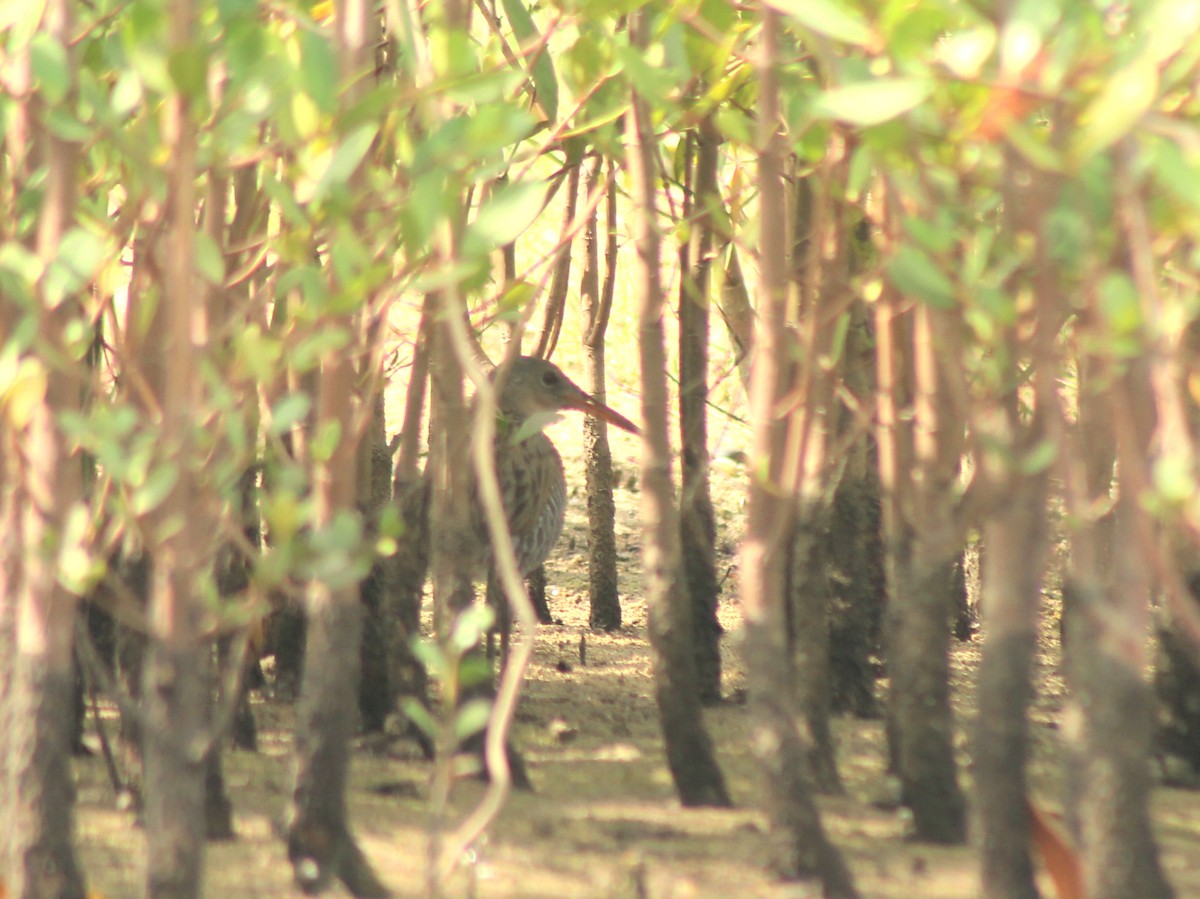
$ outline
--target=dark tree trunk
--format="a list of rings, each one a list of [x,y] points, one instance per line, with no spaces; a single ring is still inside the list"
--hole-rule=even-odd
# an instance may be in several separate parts
[[[266,651],[274,657],[274,692],[279,699],[292,700],[297,697],[304,667],[304,654],[306,642],[306,624],[301,607],[291,599],[280,597],[278,604],[268,616],[265,626],[266,636]]]
[[[385,589],[386,565],[383,560],[377,560],[361,584],[359,593],[363,614],[361,630],[359,690],[358,694],[359,724],[364,733],[383,733],[388,716],[393,706],[393,687],[390,681],[390,664],[383,594]]]
[[[205,647],[197,641],[170,641],[160,637],[150,643],[144,664],[143,731],[145,826],[148,837],[149,895],[171,899],[199,896],[203,873],[203,846],[206,835],[206,761],[194,748],[203,741],[209,721],[211,691]],[[155,587],[151,594],[161,606],[164,587]]]
[[[297,772],[287,833],[288,854],[297,881],[306,892],[320,891],[339,878],[354,896],[385,896],[388,892],[377,880],[349,830],[346,796],[350,762],[350,737],[357,725],[357,688],[362,609],[352,592],[334,599],[322,585],[314,585],[308,608],[308,656],[296,718],[296,746]]]
[[[7,702],[6,773],[10,800],[5,809],[8,834],[7,845],[6,886],[12,896],[53,897],[60,899],[81,899],[85,894],[83,878],[74,850],[74,780],[70,764],[70,729],[73,680],[68,657],[64,666],[20,651],[12,662],[12,690]]]
[[[875,691],[878,661],[882,653],[882,628],[887,592],[883,560],[878,472],[868,438],[863,438],[852,451],[852,457],[834,495],[826,548],[832,590],[830,624],[830,700],[832,713],[851,713],[860,718],[878,718],[880,710]]]
[[[586,415],[583,420],[586,488],[589,531],[588,552],[590,627],[612,631],[621,626],[616,550],[612,463],[606,424]],[[616,249],[617,191],[610,181],[606,189],[606,275],[601,289],[599,239],[596,210],[590,215],[584,232],[585,256],[580,288],[588,391],[600,402],[606,402],[605,337],[614,292],[617,260]],[[586,190],[589,197],[601,189],[604,161],[598,155],[587,175]]]
[[[306,892],[320,892],[338,879],[353,896],[388,896],[349,830],[346,794],[350,770],[350,743],[357,722],[363,613],[359,582],[333,585],[316,578],[306,588],[307,636],[301,694],[296,716],[295,758],[296,770],[286,831],[288,855],[296,882]],[[313,522],[317,531],[331,526],[339,517],[369,508],[377,493],[387,492],[389,467],[377,459],[382,423],[378,405],[368,411],[358,389],[360,375],[349,353],[326,352],[320,360],[314,404],[315,428],[335,427],[341,437],[327,459],[312,460]],[[376,38],[370,7],[364,0],[346,0],[337,6],[334,35],[340,77],[350,104],[367,88],[359,78],[370,66]],[[375,433],[364,448],[355,437],[356,417],[373,411]],[[359,313],[349,311],[331,322],[352,335],[359,331]],[[362,165],[348,179],[352,188],[363,188]],[[366,358],[373,358],[372,341],[368,340]],[[339,275],[331,270],[330,277],[336,287]]]
[[[424,586],[429,567],[430,539],[430,479],[420,472],[418,462],[428,376],[428,334],[430,311],[427,298],[415,342],[406,395],[403,427],[398,437],[396,470],[392,487],[392,504],[397,511],[402,530],[397,540],[396,553],[382,561],[384,586],[382,600],[389,663],[388,680],[394,700],[404,697],[428,706],[426,672],[413,651],[412,640],[420,635],[420,615]],[[433,757],[432,735],[425,734],[410,721],[409,734],[416,738],[428,756]]]
[[[626,157],[632,184],[632,228],[636,247],[640,361],[643,390],[642,405],[644,428],[642,473],[643,549],[647,574],[647,606],[656,699],[665,738],[667,759],[680,799],[685,806],[729,806],[730,801],[703,718],[696,682],[695,659],[690,645],[692,609],[681,561],[678,512],[674,501],[667,430],[667,398],[663,324],[664,299],[661,281],[661,246],[655,214],[655,154],[654,135],[645,101],[635,91],[626,120]],[[648,13],[640,10],[631,21],[631,35],[636,46],[644,46],[648,36]]]
[[[429,566],[429,480],[410,475],[403,480],[398,476],[393,487],[393,502],[398,510],[404,530],[397,542],[397,552],[382,561],[383,592],[382,599],[384,624],[389,666],[387,675],[393,702],[398,698],[406,698],[428,706],[427,676],[424,667],[414,653],[412,640],[420,635],[420,615],[424,584]],[[416,739],[428,757],[433,755],[432,735],[426,734],[410,721],[408,734]]]
[[[1187,776],[1181,779],[1185,785],[1195,786],[1200,780],[1200,665],[1194,641],[1165,610],[1157,627],[1158,640],[1154,670],[1154,691],[1158,701],[1156,747],[1161,754],[1174,759],[1186,767]],[[1200,575],[1193,572],[1187,581],[1191,595],[1200,601]]]
[[[717,181],[719,135],[708,121],[693,132],[696,145],[693,185],[694,199],[684,205],[684,215],[693,221],[692,242],[681,249],[681,277],[679,308],[679,343],[680,373],[679,396],[682,468],[680,512],[682,562],[692,603],[692,642],[696,660],[697,686],[702,704],[713,704],[721,699],[720,626],[716,617],[720,589],[715,560],[716,526],[710,491],[707,415],[708,390],[709,278],[713,242],[712,207],[720,202]]]
[[[798,517],[792,522],[788,561],[788,631],[799,709],[805,723],[809,742],[807,749],[808,769],[816,789],[822,793],[841,794],[843,790],[836,762],[836,749],[830,722],[829,612],[831,595],[824,552],[826,527],[822,517],[814,513]]]
[[[874,718],[881,714],[875,688],[882,651],[882,626],[887,597],[878,460],[874,437],[845,405],[840,406],[838,434],[844,439],[861,429],[861,433],[850,442],[845,465],[832,500],[825,550],[831,594],[830,609],[830,678],[831,712],[850,713],[861,718]],[[851,321],[844,346],[843,384],[859,402],[859,408],[870,408],[876,390],[874,343],[866,307],[860,300],[850,306]]]
[[[888,712],[892,751],[901,783],[901,801],[912,811],[915,836],[922,841],[945,844],[962,843],[966,836],[965,801],[958,782],[954,748],[954,726],[949,689],[949,625],[952,602],[952,556],[930,557],[928,550],[907,531],[899,545],[888,546],[890,603],[886,617],[887,664],[890,677]]]
[[[360,723],[365,733],[382,733],[388,716],[393,709],[397,692],[391,681],[389,636],[384,595],[387,585],[386,559],[382,557],[374,560],[370,571],[361,584],[359,592],[364,614],[361,641],[361,671],[359,693]],[[358,506],[364,515],[370,535],[377,536],[380,517],[383,511],[392,502],[392,472],[391,455],[386,438],[383,396],[377,393],[372,404],[372,421],[358,454],[357,480],[359,497]]]
[[[1115,511],[1100,522],[1082,524],[1072,536],[1070,569],[1064,583],[1064,669],[1071,696],[1068,714],[1080,724],[1064,732],[1069,763],[1074,769],[1068,783],[1071,819],[1076,831],[1087,896],[1092,899],[1164,899],[1175,895],[1162,870],[1150,820],[1149,803],[1151,787],[1149,757],[1152,743],[1154,703],[1150,688],[1144,677],[1143,636],[1138,625],[1144,625],[1149,586],[1140,553],[1125,551],[1136,539],[1132,530],[1133,500],[1123,496],[1128,487],[1124,484]]]
[[[1033,694],[1033,664],[1043,564],[1048,539],[1045,502],[1046,476],[1019,476],[1008,492],[1008,499],[984,525],[983,542],[987,547],[982,580],[985,640],[978,674],[978,714],[974,743],[974,780],[981,825],[981,856],[983,892],[988,899],[1033,899],[1037,896],[1031,854],[1026,768],[1028,757],[1028,707]]]

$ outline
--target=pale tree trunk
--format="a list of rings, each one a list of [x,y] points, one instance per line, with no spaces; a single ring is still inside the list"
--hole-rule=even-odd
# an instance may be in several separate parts
[[[621,624],[616,550],[612,458],[605,424],[590,415],[583,418],[589,543],[588,552],[590,626],[615,631]],[[606,193],[606,276],[601,290],[600,265],[600,241],[596,209],[590,213],[584,234],[585,255],[580,287],[588,391],[601,403],[606,403],[605,340],[615,285],[617,198],[616,183],[609,177]],[[587,176],[587,195],[592,196],[600,189],[604,166],[603,157],[597,156]]]
[[[965,533],[953,491],[965,425],[948,403],[944,365],[953,365],[958,347],[945,334],[934,340],[934,312],[922,304],[903,308],[893,286],[886,283],[876,307],[877,377],[879,381],[877,431],[889,601],[885,617],[885,638],[889,676],[888,729],[890,759],[901,783],[901,800],[913,813],[914,836],[923,841],[946,844],[961,843],[966,837],[965,799],[958,782],[949,683],[949,625],[953,599],[953,566]],[[898,233],[899,223],[890,209],[883,228],[890,237]]]
[[[1154,705],[1146,678],[1146,637],[1149,631],[1152,560],[1159,558],[1158,538],[1141,498],[1152,490],[1152,464],[1183,451],[1194,465],[1182,396],[1182,372],[1170,325],[1165,322],[1144,196],[1124,146],[1117,146],[1115,171],[1126,263],[1139,294],[1147,347],[1142,359],[1126,364],[1117,378],[1102,369],[1103,391],[1091,382],[1087,365],[1080,364],[1079,428],[1086,488],[1073,491],[1069,508],[1082,524],[1072,535],[1070,567],[1064,586],[1064,665],[1072,697],[1066,733],[1073,773],[1069,783],[1086,893],[1092,899],[1163,899],[1175,895],[1162,869],[1150,821],[1149,799],[1152,786],[1149,767]],[[1118,472],[1117,499],[1112,513],[1097,521],[1085,504],[1108,486],[1114,447]],[[1154,573],[1164,578],[1180,612],[1194,616],[1177,573],[1162,566]]]
[[[716,617],[720,588],[716,566],[716,525],[710,490],[708,441],[709,279],[713,243],[713,209],[720,201],[717,178],[720,137],[710,120],[703,121],[692,137],[696,145],[694,163],[690,168],[692,180],[684,208],[684,218],[691,221],[691,241],[681,249],[681,276],[679,310],[679,347],[680,375],[679,398],[682,464],[680,514],[682,560],[692,604],[692,635],[697,673],[697,685],[702,703],[713,704],[721,699],[720,626]]]
[[[573,241],[568,240],[560,249],[554,265],[550,286],[546,298],[542,328],[536,349],[532,355],[547,359],[551,357],[556,346],[561,329],[569,289]],[[578,153],[568,152],[566,183],[566,193],[559,234],[565,236],[570,234],[575,221],[582,167],[582,158]]]
[[[72,299],[38,295],[38,335],[51,352],[42,360],[45,389],[22,422],[12,421],[11,410],[0,430],[0,480],[5,485],[0,503],[0,525],[5,525],[0,628],[4,629],[2,689],[4,734],[0,797],[4,823],[5,886],[12,897],[76,899],[86,892],[74,847],[74,787],[70,763],[74,686],[72,647],[76,598],[61,581],[56,549],[65,544],[68,515],[81,509],[82,481],[80,461],[72,455],[56,421],[60,412],[79,407],[81,382],[78,371],[57,368],[70,358],[66,328],[79,307]],[[75,211],[78,155],[74,146],[40,129],[41,102],[31,98],[33,135],[45,165],[44,191],[34,249],[44,265],[54,260]],[[43,33],[63,47],[70,47],[71,32],[68,2],[51,0],[42,20]],[[2,319],[7,326],[21,313],[5,308]]]
[[[632,188],[631,224],[636,250],[635,280],[639,313],[639,350],[641,365],[644,433],[642,471],[643,554],[646,571],[646,597],[656,699],[663,728],[667,759],[680,799],[686,806],[728,806],[730,801],[708,732],[705,728],[696,679],[695,659],[690,644],[692,629],[688,585],[681,567],[679,519],[674,497],[667,430],[667,398],[663,322],[664,298],[661,280],[661,245],[656,218],[654,161],[656,150],[646,102],[635,90],[626,120],[625,147]],[[631,21],[631,36],[636,46],[644,46],[648,36],[648,13],[638,12]]]
[[[1129,520],[1135,514],[1128,500],[1119,500],[1113,519],[1081,527],[1072,535],[1071,570],[1064,584],[1066,675],[1072,698],[1067,735],[1077,780],[1074,813],[1086,894],[1091,899],[1164,899],[1174,895],[1160,865],[1149,816],[1150,775],[1148,759],[1152,733],[1152,700],[1143,673],[1144,617],[1138,607],[1148,603],[1148,584],[1137,553],[1121,550],[1135,540]],[[1102,555],[1110,560],[1095,567],[1089,561]]]
[[[1008,328],[1001,336],[1001,350],[1013,365],[1003,392],[978,402],[973,428],[980,448],[977,477],[987,482],[989,496],[997,498],[982,527],[982,611],[984,639],[978,675],[978,715],[973,744],[975,793],[981,832],[981,883],[986,899],[1034,899],[1039,894],[1034,881],[1027,772],[1029,749],[1028,709],[1034,693],[1034,659],[1043,574],[1051,535],[1047,524],[1050,465],[1031,472],[1021,465],[1052,434],[1049,423],[1059,416],[1057,326],[1061,320],[1057,268],[1044,241],[1037,249],[1030,276],[1034,289],[1036,324],[1032,337],[1021,336],[1027,329]],[[1054,196],[1055,182],[1028,171],[1017,154],[1010,150],[1006,160],[1005,195],[1005,231],[1010,240],[1025,229],[1035,230]],[[1018,362],[1031,359],[1035,408],[1031,418],[1022,412]]]
[[[199,355],[192,335],[205,330],[193,318],[204,314],[195,301],[198,291],[194,270],[196,129],[187,98],[179,93],[168,98],[163,109],[163,131],[170,149],[165,234],[152,252],[163,273],[159,310],[155,317],[163,330],[147,352],[159,356],[158,379],[148,379],[162,414],[161,442],[174,456],[158,464],[175,464],[180,474],[154,518],[155,525],[183,522],[148,550],[153,558],[150,592],[150,643],[143,671],[145,808],[149,896],[188,899],[201,895],[204,857],[205,809],[204,748],[211,704],[208,647],[201,635],[204,607],[198,594],[200,577],[211,563],[210,547],[215,529],[194,460],[194,414],[200,402]],[[195,8],[186,0],[171,8],[170,39],[173,46],[185,46],[192,38]]]
[[[1033,665],[1042,571],[1049,536],[1046,521],[1047,472],[1032,476],[1017,476],[1005,486],[1006,499],[984,525],[982,539],[987,548],[982,568],[982,603],[985,640],[978,673],[979,709],[974,742],[974,778],[980,815],[983,894],[991,899],[1031,899],[1037,895],[1032,868],[1026,767],[1029,753],[1028,708],[1033,692]],[[1021,449],[1027,451],[1033,445],[1026,441]]]
[[[840,199],[838,186],[845,183],[848,165],[845,140],[836,133],[830,136],[824,160],[811,176],[793,179],[795,200],[791,263],[794,298],[790,315],[799,346],[788,369],[789,395],[796,398],[788,414],[783,454],[782,489],[796,501],[792,504],[787,569],[790,644],[795,668],[798,705],[808,731],[810,768],[816,787],[825,792],[842,792],[830,719],[830,637],[832,586],[826,550],[835,487],[843,475],[843,457],[835,446],[842,418],[836,407],[835,385],[845,367],[845,357],[834,345],[833,333],[849,299],[851,257],[845,205]]]
[[[745,626],[745,650],[752,730],[749,738],[764,778],[761,788],[768,821],[768,839],[772,866],[786,878],[819,878],[827,896],[851,897],[857,894],[844,859],[825,834],[806,774],[805,751],[796,726],[794,671],[788,645],[785,585],[787,555],[784,498],[777,486],[782,482],[784,429],[777,411],[785,386],[783,360],[787,358],[786,319],[788,288],[783,175],[784,141],[777,124],[780,88],[776,66],[781,23],[778,12],[764,7],[759,62],[759,191],[761,211],[759,314],[750,387],[752,429],[751,470],[757,473],[749,485],[746,534],[741,551],[742,580],[741,592]]]
[[[388,896],[351,833],[347,805],[351,741],[357,722],[362,610],[357,582],[334,585],[313,578],[306,591],[307,634],[301,693],[296,713],[296,772],[287,827],[287,848],[296,881],[306,892],[319,892],[339,879],[353,896]],[[356,371],[352,357],[343,351],[331,351],[320,360],[315,399],[316,429],[336,426],[341,437],[327,460],[314,459],[312,473],[314,530],[319,533],[342,516],[355,514],[359,496],[358,427],[366,412],[356,387]],[[335,33],[340,79],[352,98],[366,89],[362,80],[372,68],[375,39],[371,6],[363,0],[345,0],[336,4]],[[346,312],[329,323],[346,330],[353,339],[362,340],[359,312]],[[350,176],[350,188],[362,190],[362,165]]]

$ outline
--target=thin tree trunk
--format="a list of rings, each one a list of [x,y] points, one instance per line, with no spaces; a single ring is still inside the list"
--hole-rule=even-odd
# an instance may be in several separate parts
[[[296,714],[296,773],[287,829],[288,854],[297,883],[307,892],[321,891],[338,878],[354,896],[388,896],[350,832],[347,804],[351,738],[357,722],[362,607],[357,583],[332,584],[314,578],[306,590],[307,637],[301,695]],[[315,417],[317,429],[336,426],[341,438],[327,459],[313,461],[313,527],[318,532],[356,510],[361,483],[355,425],[366,411],[356,389],[356,372],[352,356],[335,350],[322,358],[317,379]],[[371,70],[375,36],[370,5],[364,0],[345,0],[336,4],[335,33],[340,79],[353,99],[366,88],[360,79]],[[359,313],[350,312],[334,322],[355,337],[360,336]],[[363,186],[361,165],[350,178],[351,188]]]
[[[703,718],[696,682],[695,660],[690,644],[692,611],[686,581],[681,566],[678,513],[674,501],[667,430],[667,400],[660,248],[656,217],[654,167],[656,149],[646,101],[634,91],[626,123],[626,157],[632,184],[632,227],[636,249],[636,281],[639,304],[639,345],[643,391],[643,551],[647,575],[648,626],[653,660],[656,699],[664,733],[668,763],[682,804],[728,806],[730,801]],[[642,10],[631,20],[631,36],[636,46],[646,46],[649,15]]]
[[[806,726],[808,770],[815,788],[821,793],[840,794],[844,792],[836,762],[836,749],[830,721],[830,702],[829,625],[831,592],[825,555],[825,535],[828,529],[828,510],[819,507],[793,517],[787,543],[788,564],[787,581],[790,651],[792,655],[797,695],[797,705]]]
[[[953,490],[965,427],[947,406],[946,374],[940,368],[941,357],[957,358],[951,348],[935,346],[932,310],[919,304],[901,314],[894,288],[888,283],[876,305],[877,376],[879,381],[877,422],[889,603],[884,622],[889,677],[888,734],[890,761],[901,782],[901,801],[912,811],[914,834],[918,840],[944,844],[962,843],[966,836],[966,801],[958,784],[949,682],[949,622],[952,605],[952,565],[961,547],[963,530]],[[890,217],[885,225],[893,234],[899,223]]]
[[[854,439],[847,453],[845,467],[833,497],[825,552],[832,584],[830,627],[830,688],[831,712],[850,713],[860,718],[877,718],[881,712],[875,692],[876,674],[874,659],[882,655],[882,624],[887,597],[878,462],[873,433],[851,416],[851,410],[843,406],[838,434],[843,439],[855,429],[862,427],[861,435]],[[855,300],[850,307],[851,320],[845,341],[842,383],[856,400],[859,410],[871,408],[875,394],[873,335],[868,324],[866,304]]]
[[[1136,554],[1117,550],[1132,539],[1125,516],[1136,513],[1119,507],[1128,500],[1120,500],[1112,526],[1090,525],[1072,535],[1072,571],[1063,585],[1066,611],[1066,672],[1080,724],[1071,753],[1078,767],[1078,791],[1074,813],[1088,899],[1165,899],[1174,895],[1161,867],[1149,816],[1150,775],[1148,761],[1152,735],[1153,701],[1143,675],[1141,652],[1142,634],[1131,630],[1125,610],[1131,602],[1144,602],[1146,583]],[[1082,563],[1094,550],[1114,559],[1111,581]]]
[[[56,367],[71,359],[66,330],[80,307],[69,297],[38,296],[38,335],[50,351],[44,396],[31,406],[23,424],[7,416],[0,428],[0,477],[4,484],[0,515],[6,528],[0,561],[5,569],[0,626],[4,631],[2,690],[4,738],[0,768],[6,888],[12,896],[82,899],[85,888],[74,845],[74,787],[70,764],[75,676],[72,652],[76,597],[61,582],[56,550],[70,515],[83,498],[81,467],[58,428],[58,415],[79,405],[79,372]],[[38,128],[33,134],[46,167],[35,248],[40,260],[54,260],[75,212],[77,152],[75,145]],[[50,0],[42,22],[43,33],[61,47],[71,46],[70,3]],[[3,321],[9,325],[21,313],[4,309]],[[41,103],[37,97],[29,97],[35,122]]]
[[[198,347],[193,343],[197,282],[194,269],[196,127],[188,99],[181,93],[167,99],[163,119],[171,144],[165,238],[151,251],[163,274],[161,300],[156,319],[161,321],[161,332],[148,351],[160,356],[161,381],[151,381],[162,417],[162,445],[169,448],[180,474],[155,517],[157,524],[183,522],[150,550],[153,558],[150,597],[151,639],[143,671],[144,717],[144,786],[149,896],[182,899],[200,896],[202,889],[205,824],[205,769],[202,748],[208,736],[211,699],[208,645],[201,639],[203,610],[198,593],[201,574],[212,564],[209,548],[215,528],[203,497],[193,455],[195,443],[193,416],[200,396]],[[169,38],[173,46],[183,46],[193,39],[195,6],[187,0],[172,6]]]
[[[680,511],[682,559],[692,603],[692,639],[696,660],[697,684],[702,704],[713,704],[721,699],[720,626],[716,617],[720,588],[716,567],[716,525],[710,490],[707,415],[708,390],[709,280],[713,242],[712,210],[720,201],[717,180],[719,135],[710,121],[705,121],[693,132],[696,148],[692,189],[695,195],[684,204],[684,216],[692,223],[692,241],[681,249],[681,276],[679,307],[679,343],[680,377],[679,396],[682,470]]]
[[[561,330],[569,287],[572,256],[572,242],[567,242],[560,250],[554,266],[550,285],[546,300],[542,329],[534,355],[549,360],[554,350]],[[570,150],[567,166],[566,191],[560,234],[569,234],[575,220],[582,164],[582,156]]]
[[[1032,899],[1038,895],[1033,879],[1026,771],[1028,755],[1028,708],[1033,692],[1033,664],[1043,560],[1049,538],[1046,523],[1046,473],[1020,477],[1006,490],[1007,500],[984,524],[983,540],[988,549],[983,562],[982,584],[985,638],[978,675],[978,714],[974,744],[974,779],[982,832],[981,858],[984,895],[990,899]]]
[[[793,666],[788,644],[785,584],[787,554],[784,500],[778,488],[782,475],[783,425],[776,408],[783,395],[788,274],[783,201],[783,137],[777,126],[780,87],[776,68],[781,22],[778,12],[764,7],[759,62],[759,191],[762,221],[758,328],[754,336],[755,363],[751,370],[752,469],[758,473],[749,486],[746,535],[741,552],[745,647],[754,750],[763,773],[763,801],[769,822],[767,838],[773,867],[785,878],[819,878],[827,896],[852,897],[858,895],[842,856],[827,838],[805,772],[804,748],[797,732]]]
[[[591,416],[584,416],[585,475],[589,532],[588,562],[589,580],[590,626],[612,631],[621,626],[616,550],[612,458],[605,424]],[[606,193],[606,235],[608,271],[602,292],[600,276],[600,241],[597,224],[598,211],[592,211],[584,233],[585,255],[580,288],[588,391],[602,403],[606,402],[605,339],[613,295],[616,254],[612,246],[616,242],[617,194],[615,182],[610,179]],[[603,157],[597,156],[588,174],[586,187],[588,196],[593,196],[599,187],[604,165]]]
[[[1009,328],[1002,333],[1001,351],[1014,364],[1004,393],[977,405],[985,410],[975,423],[979,445],[986,449],[978,467],[993,496],[1001,497],[982,527],[981,602],[985,638],[978,675],[978,716],[974,741],[975,781],[981,833],[981,881],[986,899],[1033,899],[1038,896],[1031,857],[1032,833],[1026,769],[1029,755],[1028,708],[1034,693],[1034,661],[1042,580],[1051,535],[1046,521],[1050,470],[1028,472],[1014,460],[1026,458],[1047,439],[1052,422],[1061,412],[1057,375],[1056,324],[1062,317],[1057,266],[1051,249],[1039,244],[1030,274],[1038,323],[1031,337],[1023,329]],[[1053,201],[1058,186],[1053,178],[1033,172],[1015,151],[1008,150],[1004,183],[1004,224],[1007,238],[1037,227]],[[1017,361],[1028,357],[1033,372],[1034,412],[1028,419],[1022,408]],[[965,575],[965,556],[959,570]]]

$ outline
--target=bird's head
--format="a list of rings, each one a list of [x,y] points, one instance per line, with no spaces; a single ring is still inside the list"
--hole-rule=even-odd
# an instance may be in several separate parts
[[[499,409],[523,431],[526,424],[531,424],[537,430],[558,418],[559,413],[569,410],[578,410],[634,434],[640,434],[639,429],[626,418],[589,395],[575,384],[554,364],[536,357],[521,356],[514,359],[503,378],[498,404]],[[522,440],[526,434],[517,437]]]

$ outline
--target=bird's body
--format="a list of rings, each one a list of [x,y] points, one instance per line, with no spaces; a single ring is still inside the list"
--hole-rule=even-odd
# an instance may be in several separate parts
[[[507,520],[513,538],[520,575],[526,576],[544,563],[561,535],[565,518],[567,489],[562,461],[554,445],[544,433],[538,432],[516,445],[504,446],[505,436],[498,436],[495,457],[498,478]],[[491,563],[490,543],[481,503],[476,499],[473,520],[480,541],[487,549],[485,563]]]
[[[553,364],[539,358],[522,356],[515,359],[503,377],[497,403],[498,421],[494,452],[499,488],[521,575],[527,576],[545,562],[561,534],[565,517],[567,488],[561,456],[542,429],[557,418],[561,412],[574,409],[606,421],[635,434],[639,431],[632,423],[580,389]],[[496,594],[492,548],[476,481],[472,480],[472,520],[478,551],[476,572],[488,576],[490,594]],[[501,631],[506,620],[501,603]]]

